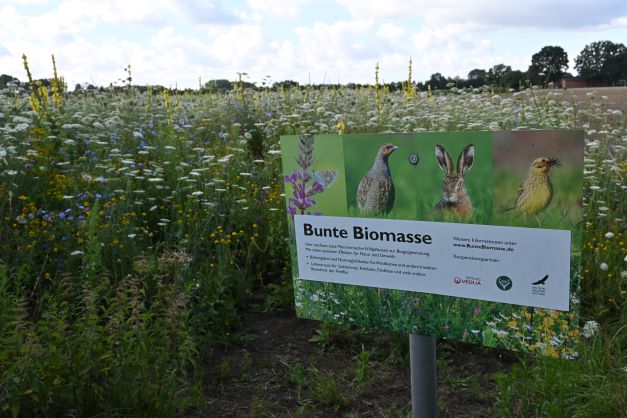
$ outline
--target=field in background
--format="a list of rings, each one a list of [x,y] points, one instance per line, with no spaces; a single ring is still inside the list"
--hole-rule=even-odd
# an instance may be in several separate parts
[[[627,87],[591,87],[587,88],[579,88],[557,89],[555,91],[563,92],[565,97],[571,96],[569,99],[574,100],[575,105],[583,109],[590,109],[590,104],[601,100],[605,101],[607,107],[613,109],[621,110],[623,114],[627,114]],[[607,96],[607,100],[602,99],[603,96]]]
[[[528,90],[510,95],[455,90],[439,95],[409,90],[391,93],[377,87],[354,90],[296,88],[275,92],[238,89],[226,94],[166,91],[142,93],[131,85],[114,90],[67,93],[58,79],[50,87],[29,91],[12,86],[0,92],[0,324],[0,416],[198,416],[209,411],[218,416],[314,416],[345,415],[406,416],[409,406],[370,396],[368,390],[398,381],[407,365],[406,337],[367,338],[370,332],[321,324],[295,347],[285,343],[264,358],[253,355],[251,338],[264,330],[247,322],[253,313],[292,312],[293,297],[283,193],[293,193],[284,183],[278,137],[289,134],[537,129],[581,129],[585,130],[584,213],[580,301],[582,318],[576,362],[518,357],[497,370],[486,359],[501,353],[442,342],[445,359],[440,362],[442,416],[461,415],[469,398],[483,399],[478,416],[619,416],[625,409],[625,242],[625,118],[615,99],[624,105],[627,89],[607,90],[608,99],[579,90]],[[420,302],[396,300],[392,294],[370,292],[372,306],[407,305],[407,309],[420,309]],[[329,353],[351,360],[329,368],[317,361]],[[549,343],[561,325],[548,316],[543,326]],[[526,327],[525,317],[501,320],[499,327]],[[470,375],[461,374],[459,358],[470,354]],[[245,387],[246,397],[230,396]],[[312,291],[308,304],[321,296]]]

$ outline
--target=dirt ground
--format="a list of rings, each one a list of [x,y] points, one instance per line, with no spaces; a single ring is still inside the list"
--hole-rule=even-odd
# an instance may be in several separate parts
[[[324,327],[318,322],[296,318],[291,314],[275,314],[259,313],[250,315],[243,321],[246,331],[241,343],[225,349],[216,349],[207,363],[208,368],[206,401],[202,413],[190,416],[231,417],[411,417],[410,379],[407,336],[378,331],[363,331],[346,328]],[[508,371],[517,360],[513,353],[454,342],[438,341],[437,351],[438,373],[438,398],[441,417],[490,417],[495,398],[494,373]],[[368,351],[366,373],[361,366],[360,353]]]
[[[592,87],[588,88],[579,88],[559,89],[553,90],[562,93],[564,100],[571,100],[573,97],[578,107],[588,108],[592,99],[596,102],[602,102],[605,109],[621,110],[623,114],[627,114],[627,87]],[[587,96],[588,92],[593,93],[593,99]],[[601,96],[606,96],[608,100],[603,100]]]

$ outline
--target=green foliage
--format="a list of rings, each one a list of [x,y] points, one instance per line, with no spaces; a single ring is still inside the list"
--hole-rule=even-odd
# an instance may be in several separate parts
[[[237,341],[242,313],[248,309],[289,309],[292,292],[278,141],[279,135],[310,133],[400,132],[558,128],[586,129],[585,224],[582,275],[584,317],[600,321],[604,335],[616,335],[624,321],[624,239],[623,222],[624,149],[619,146],[624,133],[624,118],[592,95],[583,109],[557,93],[525,88],[514,96],[494,96],[486,90],[464,91],[461,81],[446,94],[408,94],[381,86],[376,93],[364,86],[306,89],[290,82],[274,90],[254,91],[243,80],[236,91],[221,90],[184,93],[135,87],[128,67],[125,88],[64,90],[59,76],[53,84],[30,82],[28,93],[9,86],[0,99],[0,416],[179,416],[200,405],[200,362],[207,349]],[[424,330],[439,332],[442,337],[468,330],[468,341],[504,345],[498,333],[511,325],[521,331],[523,321],[507,324],[525,312],[507,312],[508,320],[498,319],[489,304],[482,304],[474,318],[475,304],[446,305],[437,299],[377,290],[341,292],[330,286],[296,282],[297,293],[308,297],[296,301],[299,312],[312,311],[317,319],[338,320],[352,326],[372,324],[367,312],[380,312],[391,328],[408,332],[415,324],[406,320],[417,312]],[[623,336],[579,348],[582,361],[567,364],[557,380],[558,368],[546,359],[515,373],[528,384],[502,381],[500,411],[512,411],[510,401],[546,376],[550,381],[576,392],[584,415],[595,410],[617,416],[624,408]],[[341,394],[346,377],[295,366],[290,379],[300,390],[312,392],[312,399],[299,400],[304,413],[317,406],[339,410],[349,401]],[[325,348],[344,343],[356,344],[349,327],[324,326],[314,338]],[[520,409],[554,411],[540,393],[528,392]],[[366,382],[373,351],[359,358],[354,381]],[[400,334],[392,348],[398,361],[406,361],[407,336]],[[218,371],[221,380],[233,378],[227,362]],[[273,405],[261,399],[256,401],[258,416]],[[468,187],[473,199],[481,199],[476,184]],[[472,320],[460,321],[460,312],[470,313]],[[558,390],[560,402],[567,397],[565,390]]]
[[[561,46],[545,46],[538,52],[532,55],[531,62],[528,72],[528,77],[534,84],[545,85],[549,82],[558,82],[568,67],[568,55]]]
[[[369,367],[370,353],[363,349],[359,355],[359,363],[356,371],[354,380],[357,384],[362,392],[365,390],[367,384],[370,377]]]
[[[78,286],[70,277],[62,278],[57,285],[64,298],[47,297],[40,318],[35,321],[28,319],[28,310],[23,298],[8,286],[7,274],[1,274],[0,290],[3,303],[0,320],[6,327],[0,342],[0,388],[0,409],[21,416],[58,416],[70,413],[83,417],[105,412],[108,416],[177,416],[195,403],[197,388],[190,370],[196,356],[196,348],[187,328],[181,325],[181,319],[186,316],[185,306],[185,294],[173,286],[161,286],[151,300],[152,308],[146,308],[145,293],[138,278],[132,277],[112,287],[106,279],[95,285],[87,281]],[[77,301],[70,305],[67,300]]]
[[[296,386],[297,397],[300,398],[303,390],[307,386],[309,382],[307,376],[306,369],[302,363],[298,363],[293,366],[289,368],[288,374],[291,383]]]
[[[311,381],[310,389],[311,395],[313,400],[321,405],[333,408],[336,413],[344,406],[348,404],[348,399],[344,398],[341,390],[342,386],[338,380],[338,376],[328,375],[315,369],[309,369],[309,377]]]
[[[624,415],[627,383],[626,374],[621,363],[624,359],[624,340],[622,345],[605,335],[599,335],[581,344],[582,357],[577,361],[565,362],[543,357],[535,359],[524,359],[520,364],[514,365],[510,373],[497,375],[496,380],[499,390],[499,395],[495,410],[496,415],[506,417],[532,416],[557,418],[562,417],[618,417]]]
[[[579,72],[580,76],[586,81],[594,83],[606,83],[613,85],[620,80],[627,80],[627,49],[623,43],[614,43],[610,41],[598,41],[585,46],[575,60],[575,67]]]

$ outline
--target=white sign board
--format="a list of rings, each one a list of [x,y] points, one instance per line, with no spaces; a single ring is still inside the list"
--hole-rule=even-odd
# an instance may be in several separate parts
[[[420,292],[568,311],[569,307],[571,231],[468,224],[305,215],[295,215],[295,225],[299,275],[300,279]]]

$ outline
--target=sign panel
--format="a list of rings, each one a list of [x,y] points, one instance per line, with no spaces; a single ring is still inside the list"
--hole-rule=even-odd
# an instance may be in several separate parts
[[[294,217],[299,276],[303,279],[420,292],[568,311],[569,305],[570,249],[571,231],[396,220],[368,219],[304,215]],[[532,284],[542,279],[544,283],[538,289]]]
[[[281,142],[297,314],[303,317],[421,334],[570,358],[578,335],[577,313],[580,272],[583,164],[583,131],[517,131],[513,132],[426,132],[405,134],[306,135],[281,137]]]

